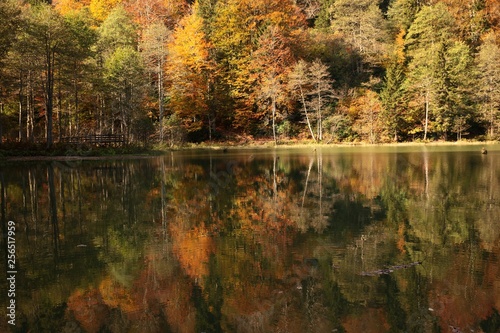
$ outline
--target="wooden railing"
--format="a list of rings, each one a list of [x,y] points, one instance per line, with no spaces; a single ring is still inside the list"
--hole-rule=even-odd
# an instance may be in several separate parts
[[[80,144],[103,145],[123,145],[125,142],[125,138],[123,134],[92,134],[90,135],[78,136],[62,137],[60,141],[61,143],[76,144]]]

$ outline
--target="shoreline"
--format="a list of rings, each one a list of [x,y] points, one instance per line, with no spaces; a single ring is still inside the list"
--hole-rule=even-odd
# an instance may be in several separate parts
[[[124,159],[145,159],[163,155],[170,152],[199,150],[229,152],[227,151],[254,149],[258,150],[273,149],[336,148],[362,148],[385,147],[435,147],[458,146],[485,146],[500,145],[499,141],[460,141],[450,142],[444,141],[422,142],[377,143],[373,144],[359,142],[351,143],[325,143],[303,142],[286,142],[275,145],[273,141],[261,141],[259,142],[243,143],[223,142],[208,144],[204,143],[200,144],[194,144],[186,146],[169,148],[154,148],[142,153],[134,152],[129,153],[94,155],[28,155],[18,156],[14,155],[0,156],[0,161],[11,162],[50,161],[90,161]]]

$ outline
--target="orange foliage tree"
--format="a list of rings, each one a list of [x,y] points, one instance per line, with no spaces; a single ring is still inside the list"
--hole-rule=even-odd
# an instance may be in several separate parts
[[[187,132],[193,132],[200,131],[204,126],[205,121],[211,122],[211,115],[209,111],[210,89],[214,66],[209,57],[210,45],[207,40],[203,28],[203,20],[198,14],[198,6],[195,4],[192,9],[191,13],[180,22],[178,27],[173,34],[172,42],[169,45],[170,55],[167,67],[167,75],[169,79],[169,87],[168,92],[170,100],[170,107],[175,114],[181,119],[182,125]]]

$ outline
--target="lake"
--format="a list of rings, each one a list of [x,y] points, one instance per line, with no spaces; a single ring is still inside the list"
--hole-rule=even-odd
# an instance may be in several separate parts
[[[92,160],[5,162],[0,163],[0,186],[2,242],[2,264],[7,270],[0,283],[0,331],[34,332],[500,332],[500,145],[488,145],[488,155],[481,154],[481,146],[476,145],[288,148],[173,151],[162,156]],[[15,326],[8,324],[14,316]]]

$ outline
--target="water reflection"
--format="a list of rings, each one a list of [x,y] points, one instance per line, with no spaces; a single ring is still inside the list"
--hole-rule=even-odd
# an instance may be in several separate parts
[[[0,331],[71,332],[422,332],[472,331],[497,332],[500,328],[500,264],[500,181],[498,149],[489,146],[489,155],[481,155],[479,149],[446,148],[413,151],[392,149],[231,151],[226,152],[177,152],[162,157],[127,160],[6,163],[0,169],[1,219],[4,235],[8,220],[15,220],[17,257],[16,326],[11,328],[4,319],[0,324]],[[5,299],[8,290],[5,278],[1,283],[1,298]],[[6,318],[5,305],[0,312]],[[1,247],[7,248],[3,237]]]

